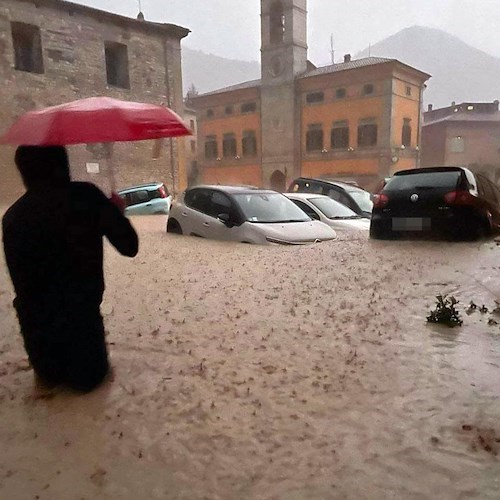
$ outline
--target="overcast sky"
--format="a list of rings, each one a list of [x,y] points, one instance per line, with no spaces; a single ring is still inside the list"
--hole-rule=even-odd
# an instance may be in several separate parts
[[[309,58],[316,64],[328,64],[330,60],[330,34],[333,33],[337,59],[341,59],[344,53],[355,53],[409,26],[418,25],[440,28],[460,38],[467,43],[500,58],[500,0],[308,0]],[[260,60],[260,0],[141,0],[142,9],[147,20],[179,24],[193,31],[184,42],[186,46],[225,57],[246,60]],[[139,0],[72,0],[79,3],[133,17],[137,16]]]

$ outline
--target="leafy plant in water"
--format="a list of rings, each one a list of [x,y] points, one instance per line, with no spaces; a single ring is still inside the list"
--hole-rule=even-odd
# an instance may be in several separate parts
[[[434,310],[430,311],[430,315],[427,317],[427,321],[433,323],[440,323],[452,327],[461,326],[463,322],[455,306],[460,302],[453,297],[454,296],[449,297],[446,295],[436,295],[437,302]]]

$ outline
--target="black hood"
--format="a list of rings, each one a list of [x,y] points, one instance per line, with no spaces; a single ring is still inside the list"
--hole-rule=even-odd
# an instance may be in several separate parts
[[[60,187],[64,186],[70,182],[70,172],[67,152],[65,146],[19,146],[16,151],[15,158],[15,162],[24,182],[25,186],[28,190],[40,187]]]

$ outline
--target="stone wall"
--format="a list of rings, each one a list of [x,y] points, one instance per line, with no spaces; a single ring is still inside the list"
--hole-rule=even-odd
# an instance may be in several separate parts
[[[58,104],[89,96],[107,96],[119,99],[168,105],[181,115],[183,111],[180,39],[188,34],[188,30],[172,25],[160,25],[123,17],[57,0],[2,0],[0,7],[0,127],[0,133],[4,132],[17,116],[31,109]],[[183,139],[165,139],[156,149],[153,141],[114,144],[112,158],[114,166],[117,188],[150,181],[164,181],[173,192],[178,190],[184,170],[182,156],[184,149],[180,144]],[[44,72],[40,74],[15,69],[15,61],[11,22],[20,22],[40,27]],[[93,181],[105,190],[109,189],[108,163],[103,147],[69,146],[73,178]],[[104,46],[105,42],[116,42],[127,46],[130,89],[108,85],[107,80]],[[15,148],[0,145],[0,205],[9,203],[24,191],[12,161]],[[99,163],[99,174],[88,174],[87,163]]]

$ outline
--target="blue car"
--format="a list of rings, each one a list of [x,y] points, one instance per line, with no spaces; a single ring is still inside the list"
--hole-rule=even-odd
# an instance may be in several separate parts
[[[122,190],[118,192],[119,196],[124,200],[126,206],[125,215],[134,215],[169,214],[172,198],[167,188],[162,182],[157,183],[152,183],[135,186]]]

